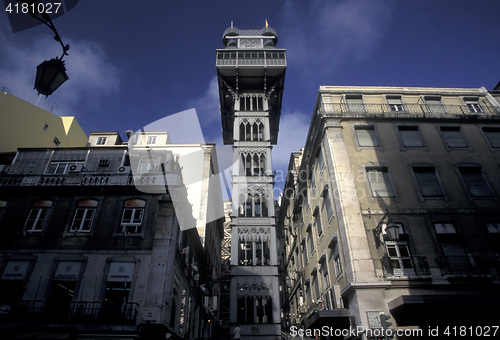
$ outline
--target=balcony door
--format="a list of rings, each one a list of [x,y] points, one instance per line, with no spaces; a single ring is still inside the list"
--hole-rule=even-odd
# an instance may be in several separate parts
[[[387,252],[391,269],[392,269],[392,274],[396,276],[403,276],[410,275],[415,273],[414,267],[408,246],[409,245],[405,242],[400,241],[396,242],[387,241],[386,244]]]

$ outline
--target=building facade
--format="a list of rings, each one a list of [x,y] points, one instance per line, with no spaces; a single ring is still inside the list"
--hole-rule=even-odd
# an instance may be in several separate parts
[[[87,136],[74,116],[67,116],[61,117],[40,108],[17,97],[5,91],[0,91],[0,153],[16,152],[19,147],[45,147],[49,148],[58,147],[82,147],[86,146],[88,140]],[[0,161],[0,167],[5,162]]]
[[[386,328],[408,328],[427,332],[430,327],[468,326],[493,324],[494,316],[489,312],[500,300],[500,212],[500,106],[494,95],[485,89],[321,86],[304,150],[292,154],[283,198],[279,225],[283,227],[285,238],[283,249],[284,254],[285,296],[283,305],[285,328],[318,329],[325,325],[339,330],[360,326],[365,331],[355,334],[359,338],[370,338],[374,331]],[[329,333],[325,338],[335,338],[336,333]]]
[[[233,145],[232,199],[231,232],[230,313],[231,330],[238,324],[241,330],[242,339],[278,339],[281,335],[280,323],[281,319],[277,249],[278,245],[273,192],[273,175],[271,157],[272,145],[277,143],[277,139],[286,64],[285,50],[275,48],[277,41],[276,31],[267,26],[260,30],[240,30],[234,27],[227,28],[223,35],[224,49],[218,49],[216,62],[218,78],[223,136],[224,144]]]
[[[217,209],[210,201],[221,202],[221,197],[207,197],[208,190],[198,192],[199,205],[197,215],[179,214],[176,205],[191,207],[190,196],[181,170],[182,156],[187,146],[169,144],[168,134],[164,132],[150,132],[134,135],[134,150],[123,144],[117,132],[90,133],[89,146],[74,148],[41,148],[19,149],[13,161],[0,176],[0,286],[0,327],[4,338],[46,338],[91,339],[109,338],[124,339],[152,339],[169,337],[173,339],[211,338],[218,320],[220,265],[220,246],[222,235],[222,220],[211,220],[209,210]],[[202,156],[202,187],[221,187],[214,181],[217,164],[214,144],[190,146],[197,149]]]

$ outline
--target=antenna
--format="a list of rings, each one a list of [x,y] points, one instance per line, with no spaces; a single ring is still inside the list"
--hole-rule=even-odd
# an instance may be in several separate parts
[[[231,21],[231,28],[233,28],[233,21]]]

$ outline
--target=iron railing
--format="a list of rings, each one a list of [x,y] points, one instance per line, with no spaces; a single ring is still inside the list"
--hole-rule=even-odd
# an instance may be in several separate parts
[[[382,115],[390,114],[402,117],[406,115],[421,115],[430,117],[434,116],[453,115],[469,116],[500,115],[500,110],[492,106],[482,104],[471,107],[467,105],[429,105],[424,103],[418,104],[400,104],[396,105],[384,104],[358,104],[336,103],[321,103],[319,110],[319,114],[360,115]]]
[[[430,276],[431,274],[429,265],[425,256],[416,256],[396,257],[384,256],[381,260],[382,266],[384,270],[385,276],[397,277],[420,276]]]
[[[441,269],[442,275],[483,275],[488,274],[488,267],[483,258],[475,256],[476,257],[468,256],[442,256],[437,258],[438,263]]]
[[[46,301],[20,301],[10,309],[7,319],[11,322],[40,322],[63,323],[81,323],[112,324],[120,325],[131,324],[135,324],[137,315],[137,303],[112,304],[104,302],[86,302],[82,301],[67,303],[53,303]]]

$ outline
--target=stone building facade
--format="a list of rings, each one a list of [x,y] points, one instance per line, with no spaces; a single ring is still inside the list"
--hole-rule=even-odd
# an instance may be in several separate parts
[[[495,317],[489,312],[500,300],[500,268],[499,264],[500,244],[500,104],[487,89],[321,86],[304,149],[291,155],[288,179],[285,186],[279,225],[283,227],[285,239],[284,245],[283,274],[286,279],[283,308],[285,328],[318,329],[325,325],[340,329],[362,326],[365,332],[357,334],[358,338],[370,338],[370,330],[382,329],[392,323],[391,328],[411,328],[425,330],[430,326],[458,326],[491,324]]]
[[[99,132],[90,134],[89,146],[69,148],[41,148],[19,149],[12,163],[5,167],[0,177],[0,322],[3,336],[14,338],[36,337],[41,338],[98,339],[102,338],[131,339],[151,339],[168,334],[171,339],[191,339],[211,337],[218,320],[220,261],[220,246],[222,235],[222,219],[210,221],[208,209],[218,209],[208,201],[221,202],[221,197],[207,197],[207,192],[220,193],[220,188],[211,171],[218,171],[214,144],[192,146],[202,155],[202,187],[213,187],[219,190],[198,191],[199,215],[178,217],[176,205],[192,207],[181,169],[181,161],[185,146],[169,144],[168,134],[164,132],[141,133],[135,136],[136,142],[147,156],[132,152],[116,132]],[[199,220],[207,222],[199,228]],[[185,229],[182,224],[193,226]]]

